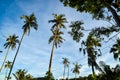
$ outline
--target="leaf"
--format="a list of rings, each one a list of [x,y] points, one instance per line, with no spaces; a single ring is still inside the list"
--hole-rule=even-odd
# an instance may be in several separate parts
[[[82,50],[82,48],[79,48],[80,53]]]

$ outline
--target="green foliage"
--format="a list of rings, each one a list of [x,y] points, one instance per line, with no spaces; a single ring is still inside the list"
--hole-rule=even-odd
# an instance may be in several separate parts
[[[62,63],[66,66],[65,67],[69,66],[70,62],[69,62],[68,58],[61,58],[63,59]]]
[[[10,34],[9,37],[5,40],[7,41],[4,45],[5,49],[9,47],[10,45],[10,48],[14,49],[15,47],[16,49],[16,44],[19,43],[18,36],[17,37],[14,33],[12,36]]]
[[[56,15],[58,14],[53,14],[54,19],[52,20],[47,21],[50,23],[54,23],[52,27],[51,26],[51,30],[54,30],[57,26],[58,29],[65,28],[66,28],[64,24],[64,23],[68,22],[67,21],[64,14]]]
[[[45,78],[48,80],[54,80],[54,78],[53,74],[49,71],[47,71],[46,74]]]
[[[95,37],[91,34],[90,33],[87,37],[86,41],[82,41],[81,44],[82,47],[79,49],[81,53],[82,50],[85,56],[86,52],[87,53],[88,59],[88,65],[92,67],[92,70],[94,76],[94,67],[100,71],[102,72],[101,68],[99,67],[96,61],[97,57],[101,56],[101,50],[100,52],[101,42],[100,44],[101,40]]]
[[[24,23],[25,23],[22,28],[23,29],[25,34],[28,32],[28,36],[30,33],[30,29],[31,27],[35,29],[36,31],[38,28],[38,26],[35,15],[33,13],[29,16],[24,15],[22,17],[21,15],[21,19],[25,19]]]
[[[69,26],[71,29],[71,31],[67,32],[72,36],[73,40],[76,40],[74,41],[79,42],[82,36],[83,38],[84,35],[82,31],[84,30],[84,27],[81,26],[84,24],[82,21],[74,21],[76,22],[71,22],[70,26]]]
[[[99,38],[103,39],[104,37],[103,36],[109,37],[113,32],[119,32],[120,31],[120,27],[116,26],[117,25],[113,25],[109,27],[101,27],[93,28],[90,33],[98,38]]]
[[[115,60],[119,59],[120,62],[120,39],[117,39],[116,42],[112,47],[110,51],[110,53],[113,53],[114,57]]]
[[[4,67],[6,68],[10,68],[12,63],[13,62],[7,61]]]
[[[25,69],[21,70],[23,69],[18,69],[20,70],[16,71],[15,75],[13,72],[13,76],[14,76],[16,80],[37,80],[35,79],[34,79],[32,75],[27,73],[27,71]]]
[[[50,44],[51,42],[55,40],[54,44],[57,49],[58,45],[60,48],[60,43],[63,43],[63,40],[66,40],[62,38],[62,36],[60,35],[65,34],[59,30],[52,30],[52,34],[54,35],[50,36],[48,43]]]
[[[75,75],[75,79],[77,76],[77,74],[80,74],[80,69],[82,65],[77,63],[78,62],[74,63],[73,62],[74,68],[73,67],[72,71]]]
[[[98,19],[108,19],[108,16],[106,16],[106,8],[111,7],[111,8],[114,7],[115,9],[115,11],[119,11],[120,7],[120,5],[118,1],[116,0],[115,1],[114,3],[114,0],[60,0],[64,5],[65,6],[69,6],[75,9],[80,12],[85,12],[91,14],[92,14],[93,18]],[[108,10],[109,12],[109,9]]]

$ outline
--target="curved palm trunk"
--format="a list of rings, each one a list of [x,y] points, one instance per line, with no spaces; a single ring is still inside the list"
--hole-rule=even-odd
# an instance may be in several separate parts
[[[14,64],[19,51],[22,41],[24,37],[25,33],[23,33],[22,37],[19,43],[18,48],[16,52],[16,53],[11,66],[10,69],[7,80],[9,80],[9,78],[11,74],[13,67]]]
[[[8,56],[9,50],[10,50],[10,46],[9,46],[5,57],[1,67],[0,70],[1,73],[3,67],[4,67],[5,62]]]
[[[64,70],[63,75],[63,79],[65,79],[65,64],[64,66]]]

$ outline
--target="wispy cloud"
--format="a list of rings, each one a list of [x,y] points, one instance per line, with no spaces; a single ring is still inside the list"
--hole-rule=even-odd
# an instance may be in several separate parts
[[[52,24],[48,24],[48,20],[49,20],[53,19],[52,14],[53,13],[65,14],[67,19],[69,23],[66,24],[67,28],[70,22],[71,21],[80,20],[84,20],[85,22],[84,26],[88,29],[94,26],[99,26],[105,24],[105,22],[101,21],[100,22],[96,21],[97,22],[92,21],[91,16],[85,13],[81,14],[78,12],[72,9],[67,7],[63,7],[63,5],[58,1],[53,2],[53,0],[46,2],[43,0],[26,0],[28,1],[20,0],[15,0],[15,2],[6,10],[12,10],[10,9],[16,10],[15,6],[16,6],[20,13],[14,16],[4,16],[4,18],[1,25],[0,31],[1,35],[0,38],[2,38],[1,41],[4,45],[5,40],[3,37],[3,36],[7,36],[8,34],[12,34],[16,33],[19,37],[20,40],[22,33],[23,32],[21,28],[24,23],[24,21],[19,18],[21,15],[25,14],[30,15],[33,11],[37,17],[37,21],[39,25],[38,31],[32,30],[31,29],[31,33],[28,37],[27,35],[25,36],[20,49],[17,59],[15,63],[14,69],[13,73],[14,72],[18,69],[24,69],[24,68],[34,76],[36,77],[40,76],[44,76],[46,72],[48,69],[49,60],[51,52],[52,44],[48,44],[48,40],[51,34],[50,30],[49,30]],[[91,73],[91,69],[88,67],[87,62],[87,57],[82,54],[84,53],[80,53],[79,50],[80,44],[72,40],[71,36],[67,34],[68,30],[65,30],[65,34],[63,37],[66,39],[63,44],[60,45],[62,46],[56,49],[55,48],[55,52],[53,62],[53,72],[56,78],[57,77],[61,77],[63,73],[63,70],[62,57],[66,57],[70,60],[71,64],[70,68],[74,68],[73,67],[72,63],[77,61],[79,64],[83,64],[83,65],[80,72],[80,76],[87,75]],[[110,60],[112,59],[111,55],[106,54],[106,55],[99,58],[98,61],[102,60],[109,64],[113,65],[115,64],[111,64],[111,63],[115,62]],[[9,59],[12,60],[15,54],[16,49],[15,51],[10,52]],[[2,59],[1,57],[0,62],[4,57],[4,55],[1,55]],[[72,72],[70,73],[71,77],[74,77]],[[0,48],[3,49],[2,45]],[[7,50],[4,50],[4,54],[6,51]],[[10,13],[8,13],[6,12],[6,15]],[[11,19],[11,17],[15,17],[14,18]],[[1,61],[0,63],[1,65]]]

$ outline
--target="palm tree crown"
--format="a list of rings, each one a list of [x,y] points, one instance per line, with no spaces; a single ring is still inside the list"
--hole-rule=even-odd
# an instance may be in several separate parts
[[[54,44],[57,49],[58,45],[59,45],[60,48],[60,43],[62,43],[64,42],[62,41],[66,39],[63,39],[61,35],[64,34],[64,33],[59,30],[55,30],[53,31],[52,29],[52,34],[54,35],[50,36],[48,44],[49,43],[50,44],[53,40],[54,42]]]
[[[70,62],[69,63],[68,58],[61,58],[63,59],[62,63],[67,67],[68,66]]]
[[[64,24],[65,23],[67,22],[66,18],[63,18],[66,16],[62,14],[59,15],[55,14],[53,14],[54,19],[52,20],[47,21],[50,23],[50,22],[55,24],[51,27],[52,30],[56,28],[57,26],[58,29],[62,28],[66,28]]]
[[[12,63],[13,62],[7,61],[5,65],[5,68],[10,68]]]
[[[73,67],[73,73],[78,74],[80,73],[80,70],[79,69],[81,68],[81,64],[80,66],[77,62],[72,64],[74,65],[74,69]]]
[[[5,49],[9,47],[9,45],[12,49],[16,48],[16,43],[19,43],[19,40],[17,38],[19,37],[17,36],[15,34],[11,36],[10,34],[9,37],[5,40],[7,41],[4,45]]]
[[[38,25],[36,20],[36,16],[35,18],[34,14],[29,15],[31,16],[27,16],[25,15],[21,16],[21,19],[25,19],[24,23],[25,23],[22,28],[23,29],[25,34],[28,32],[28,36],[30,33],[30,28],[33,27],[36,31],[38,29]]]

